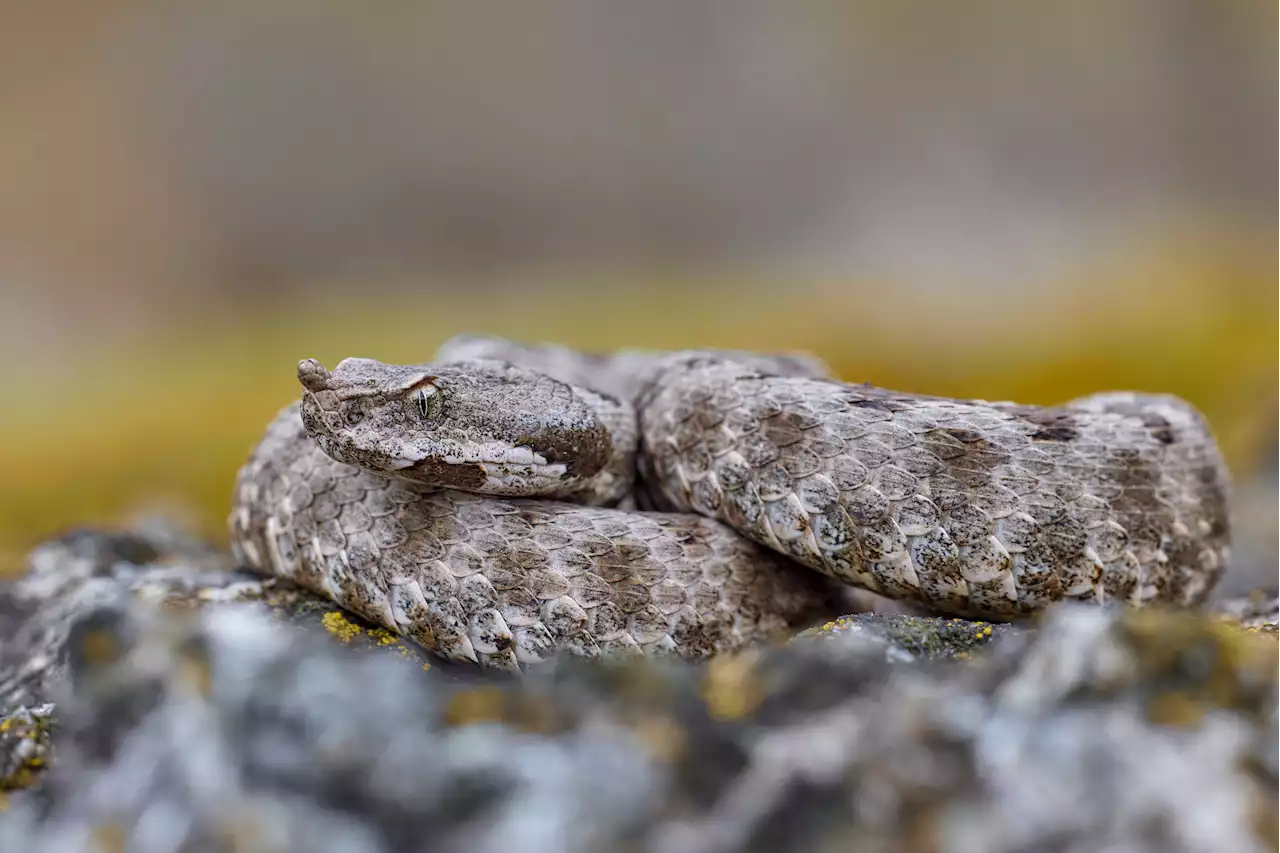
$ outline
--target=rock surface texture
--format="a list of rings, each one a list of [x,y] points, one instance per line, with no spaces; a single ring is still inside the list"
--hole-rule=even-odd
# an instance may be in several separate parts
[[[32,553],[30,574],[1,591],[4,702],[17,707],[0,721],[0,760],[10,789],[0,821],[0,850],[53,851],[531,851],[1010,851],[1267,851],[1277,847],[1277,647],[1274,635],[1223,617],[1062,604],[1032,624],[994,626],[951,619],[861,613],[819,627],[791,642],[697,663],[668,660],[556,660],[517,678],[417,657],[391,636],[299,589],[226,570],[217,554],[139,536],[83,532],[48,543]]]

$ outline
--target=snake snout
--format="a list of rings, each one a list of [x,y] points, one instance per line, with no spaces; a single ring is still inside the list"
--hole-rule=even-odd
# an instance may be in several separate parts
[[[324,389],[329,379],[329,373],[318,360],[311,358],[306,358],[299,361],[297,368],[298,379],[305,389],[316,392]]]

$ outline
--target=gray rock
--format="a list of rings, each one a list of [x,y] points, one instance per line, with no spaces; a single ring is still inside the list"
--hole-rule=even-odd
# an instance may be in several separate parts
[[[281,579],[265,578],[236,567],[230,556],[163,529],[115,533],[85,528],[46,542],[29,553],[27,575],[0,586],[0,709],[45,703],[63,676],[66,638],[74,622],[104,605],[122,605],[135,599],[177,609],[201,609],[220,604],[251,604],[296,627],[327,633],[335,640],[358,649],[390,653],[417,666],[439,666],[455,677],[466,678],[472,671],[444,663],[416,645],[340,609],[334,603]]]
[[[27,789],[33,786],[49,764],[52,751],[51,737],[53,717],[53,706],[48,704],[32,708],[20,707],[9,713],[0,715],[0,803],[4,803],[9,791]]]
[[[279,623],[259,609],[236,604],[202,611],[159,613],[134,605],[100,607],[77,622],[68,636],[58,761],[37,796],[22,797],[0,821],[0,849],[47,851],[91,849],[95,839],[125,850],[540,851],[934,850],[941,851],[1260,851],[1275,848],[1276,642],[1199,615],[1056,607],[1036,630],[1012,633],[969,661],[891,664],[880,641],[849,633],[835,642],[795,643],[696,666],[671,661],[557,662],[522,679],[465,685],[405,666],[389,655],[364,655]]]
[[[861,644],[873,643],[883,647],[885,655],[891,660],[910,661],[921,659],[962,659],[998,638],[1030,628],[1026,623],[994,623],[956,618],[889,613],[866,612],[847,615],[800,633],[795,642],[824,642],[843,641],[846,636],[856,636]]]
[[[51,734],[58,720],[50,699],[65,685],[67,643],[75,624],[103,606],[126,607],[135,600],[181,610],[198,610],[224,604],[254,606],[283,624],[324,635],[351,649],[391,656],[415,668],[440,667],[441,677],[462,680],[477,678],[476,672],[437,660],[419,646],[375,626],[286,580],[261,577],[235,568],[229,556],[203,546],[172,530],[161,528],[116,533],[85,528],[39,545],[29,554],[27,575],[0,585],[0,715],[0,755],[0,792],[37,785],[51,757]]]
[[[424,652],[295,587],[235,571],[225,556],[175,537],[79,532],[36,548],[27,576],[0,589],[0,703],[16,710],[0,720],[0,788],[9,789],[10,808],[0,818],[0,850],[254,851],[628,851],[923,850],[940,851],[1273,851],[1277,835],[1277,637],[1254,624],[1275,610],[1259,597],[1210,615],[1061,606],[1031,625],[996,625],[895,614],[857,614],[814,629],[791,643],[697,666],[673,661],[555,661],[519,680],[434,664]]]
[[[1280,597],[1275,586],[1268,588],[1258,588],[1247,594],[1219,601],[1213,606],[1212,611],[1224,618],[1250,629],[1275,634],[1280,626]]]

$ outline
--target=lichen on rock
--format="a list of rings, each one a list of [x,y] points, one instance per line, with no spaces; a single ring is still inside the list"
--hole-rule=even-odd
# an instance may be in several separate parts
[[[1063,604],[1029,625],[1006,626],[894,614],[848,616],[795,640],[697,664],[666,659],[553,660],[520,678],[489,677],[425,663],[414,647],[283,583],[266,583],[200,556],[175,554],[144,540],[83,533],[37,548],[29,575],[0,592],[0,694],[19,708],[0,729],[0,761],[12,789],[0,825],[0,849],[48,853],[66,850],[202,850],[315,851],[587,851],[713,853],[817,850],[1021,853],[1028,850],[1252,853],[1275,849],[1277,830],[1277,645],[1274,637],[1209,614]]]
[[[921,616],[901,614],[859,613],[845,616],[798,634],[797,641],[839,641],[847,635],[854,634],[865,640],[883,643],[886,654],[902,660],[929,659],[963,659],[995,639],[1025,628],[1017,623],[993,623],[955,618]]]
[[[7,792],[29,788],[35,784],[40,776],[49,766],[52,751],[51,734],[53,714],[53,705],[47,704],[31,708],[21,707],[0,717],[0,805],[7,805]]]

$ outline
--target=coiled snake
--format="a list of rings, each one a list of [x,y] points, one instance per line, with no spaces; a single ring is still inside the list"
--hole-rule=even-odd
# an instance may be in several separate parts
[[[1228,557],[1228,474],[1207,425],[1191,406],[1173,396],[1103,393],[1049,408],[910,395],[834,380],[814,358],[717,351],[588,355],[552,345],[526,346],[491,338],[464,336],[446,342],[430,365],[399,366],[348,358],[330,372],[310,358],[297,367],[303,397],[278,415],[238,476],[230,521],[233,551],[250,568],[287,578],[448,658],[515,672],[560,650],[583,655],[619,652],[704,657],[799,629],[829,611],[833,581],[957,616],[1009,621],[1064,599],[1196,605],[1207,596]]]

